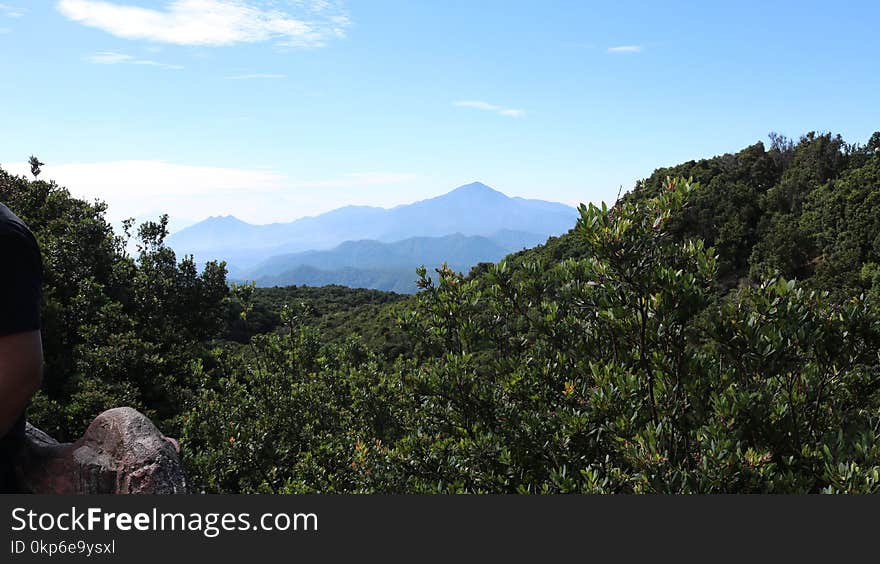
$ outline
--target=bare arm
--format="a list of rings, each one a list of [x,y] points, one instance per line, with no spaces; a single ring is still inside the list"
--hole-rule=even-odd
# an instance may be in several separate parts
[[[36,330],[0,336],[0,437],[5,436],[24,411],[30,399],[40,387],[42,382],[43,358],[41,336],[40,331]]]
[[[42,263],[40,250],[35,237],[20,218],[0,202],[0,282],[0,438],[4,437],[21,420],[28,402],[42,383],[43,362],[40,315],[42,276]]]

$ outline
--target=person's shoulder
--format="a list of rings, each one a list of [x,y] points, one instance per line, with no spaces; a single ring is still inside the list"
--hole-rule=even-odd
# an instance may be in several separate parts
[[[4,204],[0,201],[0,232],[5,233],[19,233],[23,230],[27,230],[26,224],[11,210]]]
[[[6,206],[0,202],[0,246],[6,247],[11,246],[34,249],[37,249],[36,239],[26,224]]]
[[[26,223],[8,207],[0,201],[0,231],[15,233],[31,233]]]

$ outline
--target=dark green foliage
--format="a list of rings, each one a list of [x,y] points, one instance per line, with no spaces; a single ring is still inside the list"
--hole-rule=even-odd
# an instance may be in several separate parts
[[[234,285],[228,298],[221,264],[197,273],[191,261],[178,262],[164,244],[165,222],[142,225],[140,256],[129,258],[102,218],[102,208],[74,200],[52,185],[3,176],[1,197],[35,226],[51,272],[47,287],[47,392],[36,401],[41,423],[63,419],[68,429],[112,402],[130,402],[147,409],[180,436],[192,481],[205,492],[488,492],[511,493],[880,492],[880,219],[880,133],[864,147],[846,145],[838,136],[809,134],[796,143],[774,135],[769,150],[759,143],[738,153],[658,170],[613,206],[581,206],[578,223],[569,233],[494,264],[481,262],[466,277],[447,267],[417,272],[420,290],[414,297],[335,287],[258,288]]]
[[[752,249],[760,237],[758,228],[763,212],[761,208],[761,197],[778,182],[782,169],[774,150],[765,151],[763,144],[759,143],[733,155],[727,155],[697,162],[691,162],[668,169],[659,169],[648,179],[639,185],[627,198],[638,198],[645,194],[656,194],[668,176],[690,178],[701,185],[702,189],[694,195],[690,206],[676,222],[675,230],[689,236],[698,237],[716,248],[720,258],[719,273],[722,278],[729,277],[736,279],[748,271],[748,261]]]
[[[772,133],[770,149],[759,143],[736,153],[659,169],[623,197],[624,202],[656,197],[669,177],[690,178],[702,188],[692,196],[690,206],[672,221],[671,230],[682,240],[695,236],[716,249],[719,259],[719,280],[724,288],[734,288],[740,281],[755,283],[777,272],[831,290],[857,291],[865,287],[857,275],[864,264],[879,262],[873,244],[880,233],[871,207],[878,197],[876,149],[880,135],[875,134],[865,147],[847,144],[837,135],[808,133],[796,143]],[[585,256],[590,251],[572,232],[537,248],[519,253],[513,257],[541,257],[546,260]],[[839,278],[829,281],[827,271]]]
[[[35,156],[31,155],[28,160],[31,172],[35,179],[38,177],[41,171],[41,167],[46,164],[42,162]]]
[[[656,198],[629,199],[612,208],[584,207],[577,228],[567,237],[578,238],[585,257],[545,262],[540,252],[482,267],[467,278],[442,268],[434,278],[421,271],[421,293],[400,320],[413,339],[412,358],[383,369],[366,350],[351,355],[338,345],[321,348],[302,328],[252,342],[252,355],[235,357],[223,369],[223,387],[193,411],[187,434],[191,464],[209,491],[558,492],[866,492],[880,489],[880,358],[880,319],[876,305],[864,297],[839,301],[780,278],[724,295],[718,286],[715,254],[698,239],[680,241],[679,221],[700,189],[680,180],[666,183]],[[219,436],[214,431],[237,406],[257,402],[246,415],[227,417],[241,435]],[[268,429],[252,443],[241,444],[240,436],[251,437],[260,429]]]
[[[407,297],[399,294],[365,289],[332,285],[320,287],[296,286],[266,288],[238,286],[239,290],[228,303],[226,338],[239,343],[247,344],[252,336],[285,329],[281,318],[286,309],[294,308],[302,312],[300,322],[316,330],[323,342],[332,343],[343,342],[352,338],[360,339],[369,350],[376,351],[382,359],[392,360],[411,349],[406,335],[396,324],[397,311]]]
[[[202,391],[192,405],[192,409],[184,418],[185,455],[196,483],[208,491],[236,491],[270,493],[311,491],[333,492],[357,489],[356,478],[349,462],[357,441],[362,435],[357,427],[348,425],[357,416],[352,412],[354,391],[342,351],[329,355],[322,354],[315,335],[304,330],[283,334],[261,335],[253,338],[248,355],[222,355],[216,371],[226,375],[215,382],[205,373]]]
[[[836,177],[826,182],[810,193],[803,206],[804,210],[799,219],[798,225],[800,233],[809,241],[809,248],[814,249],[813,256],[809,256],[814,275],[814,286],[855,291],[880,288],[870,274],[880,261],[880,173],[880,158],[873,156],[857,167],[852,166]]]
[[[34,422],[61,439],[76,438],[100,411],[120,405],[132,405],[141,409],[170,431],[191,388],[188,378],[191,364],[206,352],[203,343],[217,335],[222,327],[222,304],[227,292],[224,266],[211,262],[200,275],[189,258],[178,263],[172,251],[163,245],[167,231],[167,218],[141,225],[139,252],[134,258],[126,253],[127,239],[116,236],[104,218],[105,204],[80,201],[53,183],[13,177],[0,169],[0,199],[24,219],[34,233],[42,250],[45,272],[43,318],[45,371],[43,391],[36,397],[29,415]]]

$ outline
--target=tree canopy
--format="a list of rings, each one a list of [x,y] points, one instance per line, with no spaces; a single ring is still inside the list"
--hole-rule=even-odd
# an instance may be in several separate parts
[[[187,467],[200,492],[612,493],[777,492],[880,492],[880,249],[880,132],[866,146],[848,145],[838,136],[809,133],[796,142],[777,135],[736,153],[659,169],[613,205],[582,205],[576,226],[562,237],[463,274],[446,267],[418,270],[420,292],[413,296],[340,288],[226,286],[224,264],[209,263],[200,273],[189,256],[179,260],[165,244],[167,220],[150,221],[137,229],[138,253],[128,255],[126,235],[115,236],[104,218],[104,205],[79,201],[55,184],[0,174],[0,198],[30,224],[42,246],[47,274],[44,309],[47,386],[34,402],[33,419],[52,433],[73,437],[101,408],[130,403],[156,418],[167,434],[179,434]]]

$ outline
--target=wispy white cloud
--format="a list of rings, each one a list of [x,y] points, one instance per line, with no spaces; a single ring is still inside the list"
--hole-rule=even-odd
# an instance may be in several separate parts
[[[133,59],[133,56],[112,52],[100,52],[86,57],[86,60],[93,63],[102,64],[114,64],[127,62]]]
[[[286,78],[286,74],[260,73],[255,73],[251,74],[244,74],[224,77],[227,79],[230,80],[248,80],[271,79],[281,79]]]
[[[623,45],[617,46],[608,47],[607,50],[608,53],[639,53],[643,49],[641,45]]]
[[[508,108],[482,101],[464,100],[466,101],[457,101],[453,103],[454,106],[472,108],[496,113],[503,116],[518,118],[525,116],[525,111],[521,109]]]
[[[253,0],[167,0],[163,9],[151,9],[124,3],[95,0],[59,0],[56,8],[68,18],[84,25],[100,29],[120,38],[145,40],[180,45],[219,46],[270,41],[282,46],[293,47],[319,47],[325,45],[328,40],[343,37],[351,22],[347,14],[333,2],[297,2],[299,14],[294,15],[276,7],[278,2],[257,2]]]
[[[182,65],[169,64],[147,59],[140,59],[130,55],[121,53],[107,51],[96,53],[86,57],[85,60],[92,63],[109,65],[118,64],[127,64],[153,66],[160,68],[172,70],[180,70],[184,68]]]
[[[12,18],[18,18],[23,17],[26,13],[26,9],[7,4],[0,3],[0,15]]]
[[[422,178],[415,174],[377,171],[355,172],[322,179],[296,177],[271,169],[200,166],[173,163],[161,160],[126,160],[106,162],[46,164],[39,178],[54,181],[68,188],[75,197],[91,200],[100,199],[108,203],[108,219],[115,224],[128,217],[156,217],[160,210],[176,219],[178,225],[198,221],[212,215],[233,214],[241,219],[256,223],[287,221],[350,204],[390,206],[399,203],[401,186]],[[13,174],[31,176],[26,162],[3,162],[1,167]]]
[[[0,17],[9,18],[21,18],[27,13],[26,9],[8,4],[0,3]],[[6,25],[0,27],[0,35],[12,34],[13,28]],[[2,23],[10,23],[12,22],[5,21]]]

